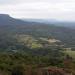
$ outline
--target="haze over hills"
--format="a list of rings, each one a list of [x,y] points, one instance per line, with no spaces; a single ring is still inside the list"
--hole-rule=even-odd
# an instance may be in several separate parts
[[[57,26],[62,26],[71,28],[75,29],[75,22],[74,21],[72,22],[66,21],[62,21],[54,19],[22,19],[22,20],[30,22],[36,22],[48,24],[53,24]]]

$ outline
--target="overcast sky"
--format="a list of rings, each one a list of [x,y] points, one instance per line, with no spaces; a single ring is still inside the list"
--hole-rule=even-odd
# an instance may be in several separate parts
[[[53,19],[62,20],[71,21],[75,21],[75,0],[0,0],[0,14],[3,14],[1,13],[5,14],[9,14],[14,17],[17,18],[31,18],[46,19]]]

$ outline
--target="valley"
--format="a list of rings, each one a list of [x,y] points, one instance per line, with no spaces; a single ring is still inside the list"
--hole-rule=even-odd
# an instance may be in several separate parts
[[[62,26],[57,26],[53,24],[49,24],[37,22],[30,22],[18,19],[13,18],[10,16],[5,14],[0,14],[0,71],[1,75],[33,75],[37,74],[38,75],[43,75],[40,70],[42,67],[42,69],[49,66],[49,69],[50,67],[52,73],[53,70],[55,74],[57,72],[55,71],[61,72],[63,71],[59,71],[59,69],[62,70],[61,68],[65,69],[66,70],[71,71],[70,74],[71,75],[72,71],[75,70],[75,58],[74,60],[75,51],[74,53],[75,47],[75,29],[70,28]],[[59,74],[57,73],[57,75],[61,75]],[[65,60],[66,58],[67,60],[67,61]],[[54,68],[54,69],[52,68],[53,66]],[[66,72],[65,70],[64,72]],[[65,75],[64,73],[63,75]],[[74,75],[73,73],[72,75]],[[66,49],[68,50],[65,50]],[[70,49],[72,50],[69,50]]]

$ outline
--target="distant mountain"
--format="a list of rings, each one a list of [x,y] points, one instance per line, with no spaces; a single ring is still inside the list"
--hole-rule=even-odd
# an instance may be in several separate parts
[[[22,20],[30,22],[36,22],[48,24],[53,24],[57,26],[60,26],[67,27],[75,29],[75,22],[63,21],[61,21],[53,19],[22,19]]]
[[[22,19],[22,20],[30,22],[36,22],[48,24],[59,22],[57,20],[53,19]]]
[[[68,27],[74,29],[75,29],[75,22],[58,22],[53,24],[56,24],[54,25],[61,26]]]

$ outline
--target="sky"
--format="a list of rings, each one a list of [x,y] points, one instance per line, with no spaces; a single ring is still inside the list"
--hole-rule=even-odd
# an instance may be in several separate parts
[[[0,0],[0,14],[9,14],[11,16],[15,18],[25,18],[40,19],[54,19],[68,21],[75,21],[75,0]]]

